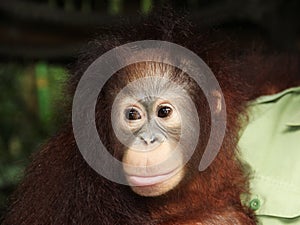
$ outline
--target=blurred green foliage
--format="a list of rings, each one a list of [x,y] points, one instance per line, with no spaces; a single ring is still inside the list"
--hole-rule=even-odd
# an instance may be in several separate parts
[[[66,70],[62,66],[56,65],[50,65],[44,62],[23,65],[14,63],[0,64],[0,217],[8,202],[8,197],[14,189],[19,180],[22,178],[22,172],[30,160],[30,156],[46,138],[56,130],[58,126],[57,122],[54,118],[57,113],[56,103],[61,96],[60,94],[67,74]]]

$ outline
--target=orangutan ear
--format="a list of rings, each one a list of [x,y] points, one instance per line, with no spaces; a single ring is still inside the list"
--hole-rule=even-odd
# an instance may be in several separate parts
[[[222,111],[223,107],[223,103],[224,104],[222,100],[222,94],[219,92],[221,91],[215,90],[212,93],[212,94],[214,98],[213,109],[215,114],[218,114]]]

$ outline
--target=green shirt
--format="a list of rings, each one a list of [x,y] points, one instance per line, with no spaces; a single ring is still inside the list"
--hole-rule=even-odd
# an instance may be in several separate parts
[[[247,204],[254,210],[261,224],[266,225],[276,225],[283,224],[300,225],[300,87],[295,87],[274,95],[260,97],[251,103],[249,109],[249,123],[245,128],[240,139],[239,144],[242,158],[248,163],[252,169],[252,177],[250,182],[251,196]]]

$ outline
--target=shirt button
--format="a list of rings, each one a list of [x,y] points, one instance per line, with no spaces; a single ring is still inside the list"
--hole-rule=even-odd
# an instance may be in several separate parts
[[[259,209],[261,205],[261,204],[260,200],[256,198],[257,199],[254,199],[250,201],[250,208],[255,211]]]

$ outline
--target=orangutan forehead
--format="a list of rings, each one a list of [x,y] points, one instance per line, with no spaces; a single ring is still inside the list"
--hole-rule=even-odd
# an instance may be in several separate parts
[[[122,92],[124,96],[139,100],[143,99],[148,100],[155,98],[172,99],[180,97],[185,90],[183,85],[172,81],[171,77],[166,73],[163,74],[140,76],[140,78],[130,82],[123,88]]]
[[[161,62],[155,62],[152,61],[148,62],[141,62],[129,65],[120,70],[116,75],[115,73],[114,79],[110,79],[108,86],[110,90],[111,96],[117,96],[121,89],[125,97],[133,98],[139,100],[151,97],[157,97],[167,99],[181,98],[179,97],[184,93],[190,93],[190,87],[194,86],[192,79],[188,75],[177,68],[168,64]]]

